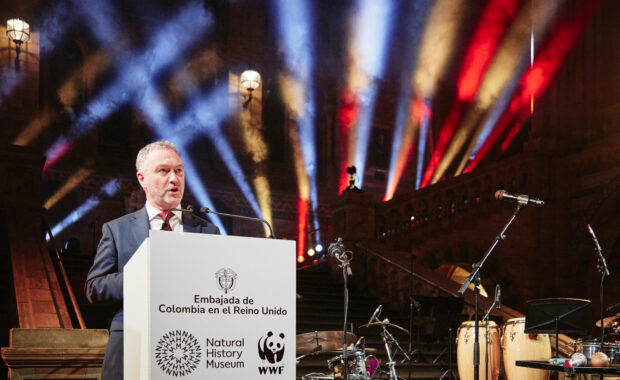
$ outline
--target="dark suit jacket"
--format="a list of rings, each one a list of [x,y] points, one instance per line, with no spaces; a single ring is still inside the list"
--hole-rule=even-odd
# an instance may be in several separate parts
[[[103,235],[99,244],[94,262],[87,276],[85,288],[87,297],[90,302],[111,302],[116,304],[116,310],[110,327],[110,331],[123,331],[123,268],[148,235],[149,231],[149,223],[146,207],[135,212],[128,214],[112,221],[105,223],[102,228]],[[189,213],[182,213],[183,227],[184,232],[219,234],[219,228]]]

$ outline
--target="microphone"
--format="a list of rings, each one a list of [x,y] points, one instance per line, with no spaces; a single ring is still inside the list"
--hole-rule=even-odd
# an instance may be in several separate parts
[[[602,264],[602,266],[604,270],[606,275],[609,276],[610,274],[604,257],[602,254],[602,250],[597,238],[592,228],[588,223],[587,227],[590,234],[591,235],[594,242],[595,246],[596,249]]]
[[[344,250],[344,248],[341,237],[338,237],[335,242],[333,242],[329,245],[328,250],[328,255],[337,258],[341,255]]]
[[[505,200],[509,201],[516,202],[521,205],[538,206],[543,206],[545,201],[535,198],[531,198],[526,195],[517,195],[511,194],[503,190],[499,190],[495,192],[494,197],[498,200]]]
[[[181,208],[173,208],[168,210],[165,215],[163,224],[162,225],[161,230],[168,230],[169,227],[170,229],[169,221],[169,217],[171,212],[174,211],[186,212],[193,213],[193,207],[192,205],[188,205],[185,209]]]
[[[591,226],[588,223],[587,227],[590,234],[591,235],[595,245],[597,251],[601,252],[602,250],[597,238]]]
[[[497,305],[497,310],[501,309],[501,288],[499,284],[496,285],[495,294],[495,301]]]
[[[380,304],[376,309],[370,319],[368,323],[372,323],[379,315],[380,314],[382,309],[382,305]]]
[[[240,215],[226,213],[214,211],[207,207],[200,207],[199,210],[202,213],[207,214],[211,213],[212,214],[223,216],[247,220],[258,221],[264,223],[268,228],[270,233],[269,238],[274,239],[273,231],[271,225],[265,219],[261,218],[251,217]]]

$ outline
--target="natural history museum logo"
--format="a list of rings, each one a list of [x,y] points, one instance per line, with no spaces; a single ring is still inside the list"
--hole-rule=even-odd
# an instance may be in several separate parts
[[[168,375],[176,377],[182,377],[191,373],[197,368],[200,361],[201,353],[201,349],[197,339],[191,334],[185,331],[179,330],[175,330],[167,333],[158,341],[155,350],[155,358],[160,369]]]

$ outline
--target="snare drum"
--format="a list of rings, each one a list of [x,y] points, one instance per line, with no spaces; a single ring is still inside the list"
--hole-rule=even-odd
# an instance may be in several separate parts
[[[474,333],[475,321],[464,321],[460,326],[457,332],[457,363],[459,378],[462,380],[474,380],[473,352],[474,348]],[[497,380],[499,375],[500,365],[500,354],[499,331],[497,324],[490,320],[489,327],[489,353],[488,378],[492,380]],[[486,346],[486,323],[479,322],[479,343],[480,361],[479,370],[480,378],[484,378]]]
[[[525,323],[525,318],[512,318],[505,323],[502,328],[501,346],[503,353],[504,366],[506,374],[507,380],[518,380],[522,379],[543,380],[549,379],[549,371],[542,371],[538,369],[534,369],[516,366],[515,362],[518,360],[532,360],[547,361],[551,356],[551,348],[549,336],[546,334],[528,334],[524,333]]]
[[[348,380],[366,380],[370,378],[367,373],[366,366],[366,360],[364,352],[360,351],[349,351],[347,354],[348,359],[343,361],[343,355],[336,356],[328,360],[328,367],[331,371],[334,379],[343,378],[343,366],[346,362],[348,373]]]
[[[607,342],[603,344],[602,351],[608,356],[610,360],[610,364],[618,364],[620,359],[619,354],[620,356],[620,344],[616,343],[611,343]],[[586,342],[577,343],[576,350],[583,353],[589,361],[594,353],[601,351],[599,343],[594,341],[584,341]]]

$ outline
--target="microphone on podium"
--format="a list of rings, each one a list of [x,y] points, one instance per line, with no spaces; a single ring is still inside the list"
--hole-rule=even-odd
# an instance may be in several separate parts
[[[222,216],[226,216],[239,219],[257,221],[265,224],[268,228],[270,233],[269,238],[274,239],[273,231],[271,225],[266,220],[262,218],[252,217],[240,215],[225,213],[214,211],[207,207],[200,207],[199,210],[202,213],[209,214],[209,213]]]

